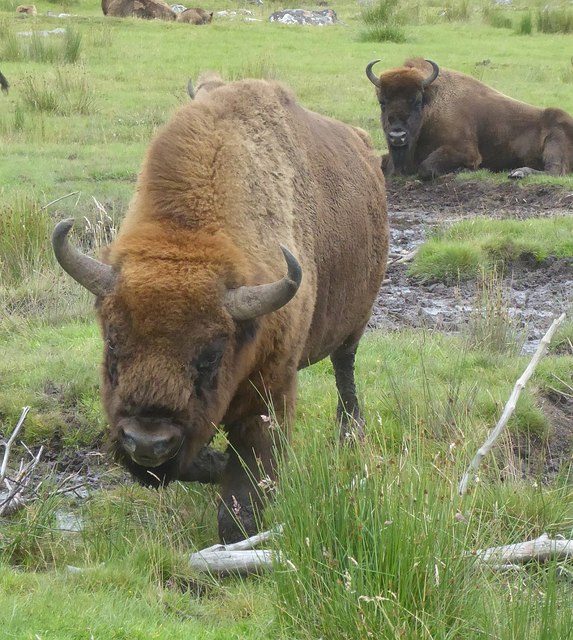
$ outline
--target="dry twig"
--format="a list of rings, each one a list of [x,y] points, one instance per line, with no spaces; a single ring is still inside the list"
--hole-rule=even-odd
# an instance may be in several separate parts
[[[565,312],[560,317],[554,320],[551,326],[545,335],[541,340],[536,351],[529,364],[522,375],[517,381],[501,416],[496,426],[490,433],[483,445],[479,448],[459,483],[458,492],[461,497],[466,493],[471,473],[475,473],[485,455],[489,452],[504,429],[510,417],[515,409],[519,396],[546,350],[558,326],[562,323],[565,318]]]
[[[38,463],[43,452],[43,446],[35,455],[25,446],[32,459],[26,464],[21,460],[19,471],[13,479],[7,478],[8,463],[12,447],[22,427],[30,409],[27,405],[23,410],[17,424],[8,440],[0,444],[4,445],[4,454],[0,469],[0,487],[5,487],[5,491],[0,499],[0,516],[7,516],[12,514],[20,508],[26,501],[24,494],[30,483],[34,470]]]

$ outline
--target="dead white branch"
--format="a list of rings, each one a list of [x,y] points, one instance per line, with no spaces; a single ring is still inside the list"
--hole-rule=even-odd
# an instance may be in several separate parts
[[[0,504],[0,516],[7,516],[11,515],[21,507],[26,501],[24,494],[30,483],[34,470],[38,463],[43,453],[43,445],[29,463],[25,465],[21,464],[20,470],[15,478],[10,481],[5,477],[4,484],[9,492],[3,497]]]
[[[501,416],[496,426],[490,433],[487,439],[484,443],[478,450],[460,481],[458,491],[459,495],[462,496],[466,493],[471,474],[475,473],[482,460],[492,448],[497,439],[503,431],[510,417],[515,409],[519,396],[545,352],[556,330],[566,317],[564,312],[559,318],[555,319],[547,332],[540,342],[536,351],[529,364],[522,375],[517,381]]]
[[[43,446],[35,455],[23,444],[31,459],[26,465],[21,459],[19,470],[13,479],[8,477],[8,463],[12,447],[22,428],[29,411],[30,407],[24,407],[19,419],[10,437],[7,441],[0,443],[4,448],[4,454],[0,469],[0,516],[7,516],[12,514],[16,511],[25,503],[26,499],[24,495],[30,484],[34,470],[38,463],[43,452]]]
[[[4,482],[6,474],[9,456],[10,456],[11,448],[23,425],[29,411],[31,407],[27,406],[23,408],[23,409],[17,424],[12,433],[8,441],[1,443],[4,448],[4,455],[0,469],[0,484]]]
[[[245,575],[264,572],[270,569],[278,557],[277,552],[269,550],[257,550],[253,547],[275,537],[282,531],[282,526],[275,529],[260,533],[239,542],[227,545],[217,544],[192,554],[190,558],[190,565],[195,570],[220,575],[234,574]]]
[[[567,559],[573,556],[573,540],[561,539],[550,539],[548,535],[544,533],[538,538],[524,542],[478,550],[474,553],[478,560],[495,568],[505,570],[509,568],[514,569],[519,565],[535,560],[541,562],[554,558],[559,559]]]

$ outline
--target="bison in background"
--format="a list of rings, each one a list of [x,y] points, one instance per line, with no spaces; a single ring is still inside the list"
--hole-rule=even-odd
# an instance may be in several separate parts
[[[0,72],[0,89],[1,89],[3,93],[8,94],[9,86],[10,86],[5,76]]]
[[[389,151],[381,160],[385,175],[417,175],[424,180],[457,170],[484,168],[493,171],[510,171],[509,177],[518,178],[542,171],[555,175],[563,175],[573,170],[573,118],[564,111],[556,108],[538,108],[513,99],[460,72],[440,68],[434,61],[417,58],[406,61],[402,67],[384,71],[379,77],[371,69],[379,60],[371,61],[366,68],[367,77],[374,84],[381,109],[381,120]]]
[[[287,89],[275,82],[251,79],[227,84],[212,75],[199,82],[193,98],[157,133],[144,159],[134,196],[116,238],[101,262],[83,255],[67,241],[73,220],[61,221],[53,231],[53,249],[63,269],[97,297],[96,307],[104,342],[101,389],[115,457],[142,482],[157,486],[175,480],[197,480],[206,446],[222,424],[228,434],[228,459],[221,473],[221,502],[218,517],[220,539],[231,542],[257,532],[264,488],[276,478],[276,461],[295,418],[297,371],[330,355],[339,396],[338,415],[341,441],[363,438],[364,423],[355,391],[354,362],[358,343],[366,326],[385,271],[388,248],[388,227],[384,178],[367,133],[301,107]]]
[[[201,8],[190,8],[178,14],[176,20],[179,22],[189,23],[195,25],[202,25],[211,23],[213,16],[213,12],[208,12]]]
[[[146,19],[176,20],[176,15],[166,3],[161,0],[102,0],[101,6],[103,14],[114,17],[134,17]]]

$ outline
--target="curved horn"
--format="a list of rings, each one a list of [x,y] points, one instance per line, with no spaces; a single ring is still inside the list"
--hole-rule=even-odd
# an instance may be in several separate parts
[[[288,271],[287,275],[280,280],[272,283],[255,286],[244,286],[228,291],[225,298],[225,305],[233,318],[237,320],[245,320],[252,319],[277,310],[287,304],[298,290],[302,277],[302,270],[298,261],[287,248],[281,245],[281,249],[287,263]]]
[[[422,82],[422,86],[425,90],[431,83],[435,81],[438,76],[439,72],[439,68],[437,64],[431,60],[428,59],[424,60],[431,65],[433,69],[432,73],[426,78]]]
[[[115,278],[111,267],[83,254],[69,244],[67,236],[74,223],[74,218],[59,221],[52,234],[52,246],[57,260],[63,269],[76,281],[96,296],[103,296],[112,290]]]
[[[376,63],[380,62],[379,58],[368,63],[366,67],[366,74],[369,80],[378,88],[380,88],[380,79],[373,73],[372,68]]]
[[[187,91],[190,98],[193,99],[195,98],[195,90],[191,79],[189,79],[187,86]]]

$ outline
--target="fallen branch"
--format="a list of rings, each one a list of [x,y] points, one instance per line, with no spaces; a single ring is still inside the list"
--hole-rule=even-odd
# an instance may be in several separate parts
[[[513,544],[479,550],[475,551],[475,556],[483,563],[502,570],[515,569],[520,565],[535,560],[542,562],[553,558],[562,559],[573,557],[573,540],[559,539],[550,539],[546,533],[535,539]]]
[[[4,483],[8,491],[7,495],[3,498],[0,504],[0,516],[7,516],[11,515],[21,507],[26,501],[24,493],[30,483],[34,470],[38,463],[45,448],[42,446],[37,453],[27,465],[21,464],[20,470],[14,480],[10,481],[5,477]]]
[[[0,516],[7,516],[12,514],[18,510],[26,501],[24,493],[29,486],[35,468],[39,461],[44,449],[41,447],[35,456],[24,444],[24,446],[32,459],[26,464],[21,460],[19,470],[15,477],[11,479],[7,477],[8,463],[12,447],[23,426],[25,420],[31,407],[24,407],[17,424],[8,440],[1,443],[4,448],[4,454],[2,462],[0,466],[0,487],[5,488],[0,497]]]
[[[195,570],[220,575],[236,574],[240,575],[257,574],[262,573],[270,569],[278,556],[277,552],[269,550],[257,550],[253,547],[275,537],[282,531],[282,526],[275,529],[260,533],[239,542],[227,545],[217,544],[192,554],[190,558],[190,566]]]
[[[416,248],[405,254],[393,254],[387,262],[387,266],[408,262],[414,259],[417,254],[419,250],[419,247]]]
[[[555,319],[547,332],[540,342],[536,351],[529,364],[522,375],[517,381],[502,414],[497,424],[484,443],[478,450],[459,483],[458,492],[461,497],[466,493],[471,473],[475,473],[482,460],[492,448],[495,442],[504,429],[510,417],[515,409],[519,396],[543,355],[553,336],[557,328],[563,321],[565,317],[565,312],[559,318]]]
[[[30,409],[30,406],[25,406],[23,409],[19,419],[8,441],[1,443],[4,448],[4,455],[0,469],[0,484],[4,483],[6,475],[8,461],[12,446],[22,427]]]

